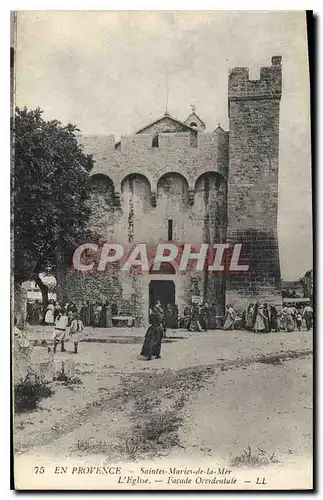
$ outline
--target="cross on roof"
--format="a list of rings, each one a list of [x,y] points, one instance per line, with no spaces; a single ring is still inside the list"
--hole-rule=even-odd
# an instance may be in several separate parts
[[[193,104],[190,105],[190,106],[193,112],[197,111],[196,110],[196,106]]]

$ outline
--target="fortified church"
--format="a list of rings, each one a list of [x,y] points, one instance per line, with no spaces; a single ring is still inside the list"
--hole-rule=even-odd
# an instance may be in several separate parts
[[[279,148],[279,118],[282,87],[281,56],[274,56],[269,67],[260,68],[260,80],[249,80],[249,68],[233,68],[228,75],[228,99],[229,131],[223,130],[220,125],[214,130],[208,131],[206,125],[193,106],[190,114],[183,122],[167,113],[131,135],[124,136],[116,144],[114,136],[82,136],[81,140],[86,153],[92,154],[95,162],[91,175],[91,229],[108,242],[133,246],[136,242],[153,243],[168,242],[197,244],[218,242],[231,243],[242,243],[249,266],[248,273],[210,276],[203,272],[180,272],[172,264],[162,265],[159,272],[152,271],[141,276],[116,270],[112,276],[77,276],[66,270],[59,280],[60,293],[74,302],[102,300],[117,304],[120,313],[133,315],[139,323],[147,323],[149,307],[159,299],[165,304],[176,303],[181,316],[185,307],[198,297],[216,305],[221,315],[226,304],[232,303],[237,310],[256,300],[281,305],[281,283],[277,229]]]

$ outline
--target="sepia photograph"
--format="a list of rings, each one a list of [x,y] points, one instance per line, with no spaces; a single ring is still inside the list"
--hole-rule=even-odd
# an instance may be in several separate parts
[[[20,10],[11,12],[11,357],[13,487],[17,490],[168,490],[265,491],[313,489],[313,338],[314,307],[313,280],[311,110],[310,105],[311,13],[304,11],[198,11]]]

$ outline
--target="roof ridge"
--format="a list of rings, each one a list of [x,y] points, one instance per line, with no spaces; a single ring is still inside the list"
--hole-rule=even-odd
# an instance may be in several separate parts
[[[137,134],[149,127],[160,121],[165,118],[169,118],[174,121],[195,132],[197,131],[192,127],[191,127],[182,121],[176,118],[169,113],[167,112],[166,111],[163,115],[153,121],[149,123],[145,126],[136,131],[134,134]]]
[[[165,118],[169,118],[175,122],[179,124],[196,133],[196,130],[180,120],[174,117],[167,112],[166,111],[163,115],[153,121],[149,123],[145,126],[137,130],[133,135],[139,134],[139,133],[155,124]],[[114,145],[116,146],[121,143],[121,139]]]
[[[188,116],[187,120],[191,115],[195,115],[201,123],[205,126],[206,126],[205,122],[204,122],[196,112],[197,111],[192,111],[192,113]]]

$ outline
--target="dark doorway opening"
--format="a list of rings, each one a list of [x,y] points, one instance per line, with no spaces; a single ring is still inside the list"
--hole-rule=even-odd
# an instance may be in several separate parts
[[[155,281],[150,281],[149,286],[149,308],[153,308],[158,300],[160,300],[162,305],[165,309],[168,303],[175,304],[175,283],[170,280],[153,280]]]

